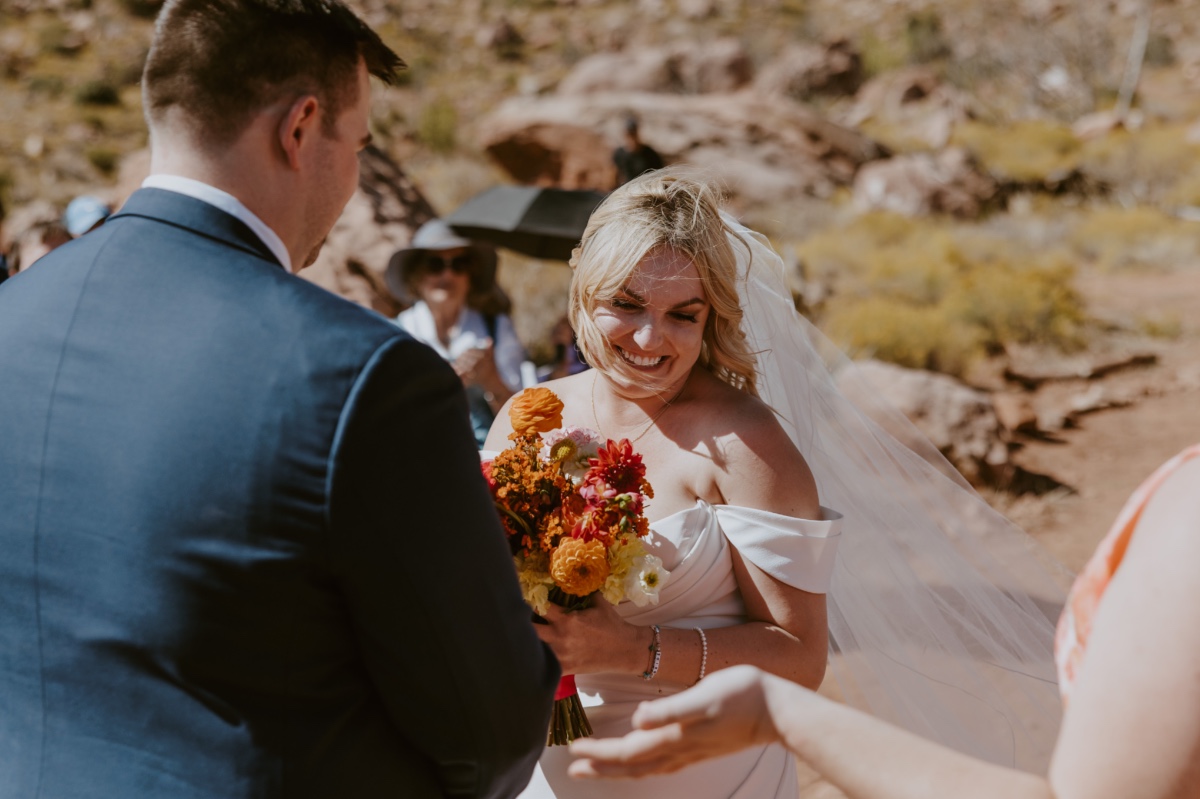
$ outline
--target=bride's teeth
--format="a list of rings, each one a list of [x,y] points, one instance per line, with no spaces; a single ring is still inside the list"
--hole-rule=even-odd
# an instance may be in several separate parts
[[[648,367],[657,365],[662,361],[665,356],[655,357],[643,357],[635,356],[621,349],[620,351],[623,357],[630,363],[636,366]]]

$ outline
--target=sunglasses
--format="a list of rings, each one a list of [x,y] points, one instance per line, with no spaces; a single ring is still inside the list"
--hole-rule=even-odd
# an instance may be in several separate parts
[[[437,275],[448,269],[457,274],[463,274],[469,271],[473,264],[473,255],[466,253],[460,254],[449,258],[437,253],[429,252],[424,255],[420,265],[423,271],[431,275]]]

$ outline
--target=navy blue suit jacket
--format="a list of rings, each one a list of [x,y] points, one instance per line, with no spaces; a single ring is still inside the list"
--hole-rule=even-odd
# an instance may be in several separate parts
[[[535,636],[478,463],[461,383],[443,359],[383,319],[286,272],[244,224],[212,206],[173,192],[141,190],[99,230],[60,248],[0,287],[0,799],[322,797],[508,796],[524,786],[543,744],[558,665]]]

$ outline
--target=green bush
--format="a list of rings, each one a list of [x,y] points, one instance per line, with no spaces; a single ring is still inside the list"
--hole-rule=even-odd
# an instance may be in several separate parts
[[[439,97],[425,106],[419,117],[416,134],[419,140],[435,153],[450,153],[456,148],[457,140],[458,114],[452,103],[446,99]]]
[[[163,0],[120,0],[120,4],[132,15],[144,18],[153,18],[157,13],[163,4]]]
[[[111,176],[115,171],[119,162],[119,154],[115,151],[109,148],[101,146],[96,146],[88,149],[85,154],[89,162],[100,172],[106,176]]]
[[[1042,343],[1068,350],[1080,345],[1087,320],[1082,300],[1073,287],[1074,269],[1064,254],[1031,254],[1005,238],[926,220],[914,220],[888,214],[871,214],[859,218],[842,229],[823,231],[802,244],[798,250],[810,277],[829,286],[830,298],[815,311],[816,321],[833,339],[856,355],[868,355],[903,365],[962,375],[975,360],[1015,343]]]
[[[74,99],[76,104],[81,105],[104,106],[113,106],[120,105],[120,96],[116,87],[110,82],[103,80],[94,80],[83,84],[75,90]]]
[[[1088,211],[1075,226],[1067,241],[1083,260],[1090,261],[1103,270],[1136,269],[1164,270],[1195,263],[1200,256],[1196,223],[1174,218],[1161,211],[1147,207],[1122,208],[1118,207],[1100,207]]]
[[[1200,161],[1200,147],[1188,141],[1187,125],[1163,125],[1133,131],[1117,130],[1082,145],[1079,156],[1081,170],[1096,181],[1110,185],[1118,192],[1129,194],[1144,202],[1181,200],[1188,205],[1195,196],[1193,188],[1187,188],[1187,180],[1194,182],[1196,166]]]
[[[1020,183],[1053,184],[1064,180],[1079,168],[1081,144],[1068,126],[1046,121],[1032,120],[1004,126],[990,126],[973,121],[956,126],[951,143],[964,147],[997,179]]]

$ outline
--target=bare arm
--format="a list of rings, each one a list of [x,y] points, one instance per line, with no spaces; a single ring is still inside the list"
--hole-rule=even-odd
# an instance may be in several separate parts
[[[1085,664],[1057,744],[1049,780],[977,761],[751,668],[718,673],[691,691],[641,706],[633,721],[639,729],[622,739],[579,741],[572,749],[584,758],[571,768],[575,776],[626,776],[675,770],[689,763],[761,741],[780,740],[853,799],[907,799],[969,796],[984,799],[1119,799],[1179,799],[1200,796],[1200,584],[1193,574],[1200,552],[1200,461],[1192,461],[1171,477],[1146,508],[1125,559],[1097,614]]]

